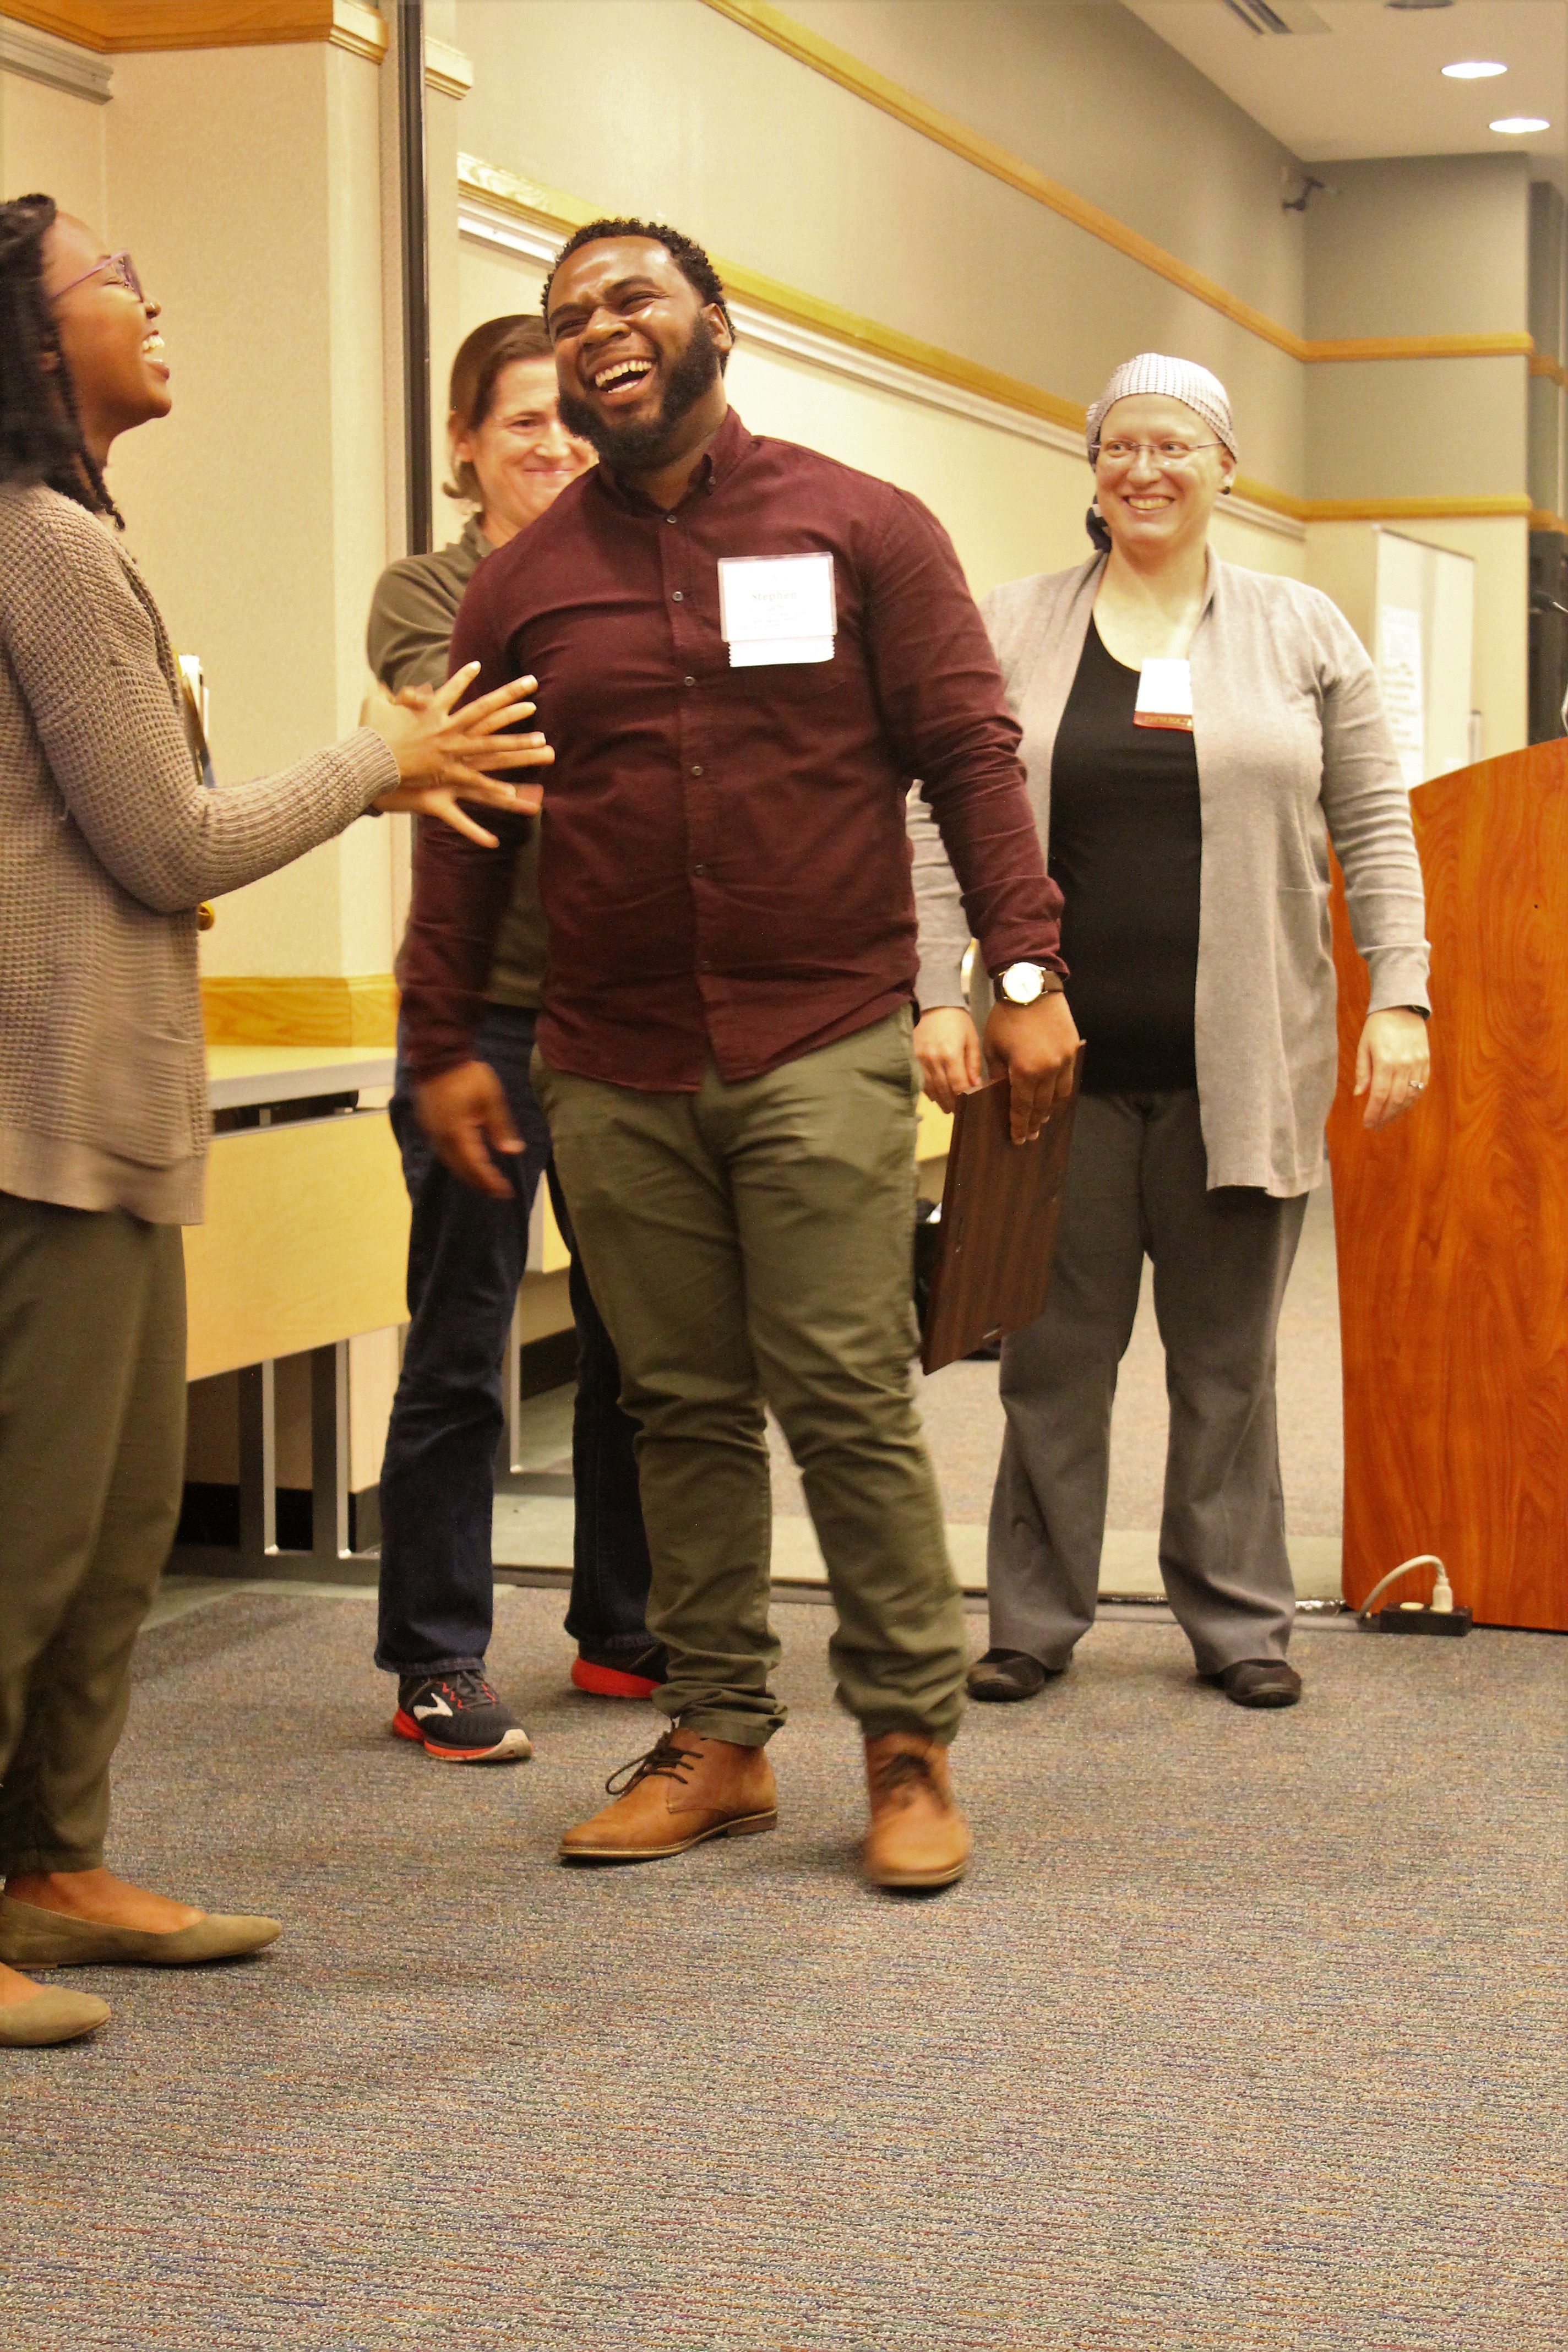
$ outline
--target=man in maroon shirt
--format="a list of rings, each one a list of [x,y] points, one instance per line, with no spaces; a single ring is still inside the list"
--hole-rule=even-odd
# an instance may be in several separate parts
[[[989,645],[946,534],[912,497],[803,448],[749,434],[724,399],[731,322],[708,257],[676,231],[625,221],[595,223],[566,245],[544,292],[565,420],[602,457],[530,530],[523,562],[506,548],[479,570],[460,610],[450,658],[482,663],[476,692],[530,670],[555,757],[539,865],[551,956],[533,1073],[590,1280],[620,1357],[655,1570],[647,1616],[670,1661],[656,1702],[674,1721],[614,1802],[563,1840],[563,1860],[630,1863],[774,1824],[774,1784],[763,1747],[781,1723],[767,1609],[771,1508],[763,1401],[773,1405],[799,1465],[839,1616],[830,1650],[841,1698],[865,1733],[872,1817],[862,1865],[883,1886],[941,1886],[963,1874],[970,1842],[945,1768],[966,1667],[962,1609],[911,1397],[910,1276],[917,1076],[909,1047],[916,942],[903,802],[919,777],[1000,992],[985,1049],[1011,1078],[1015,1136],[1023,1139],[1069,1082],[1077,1036],[1060,989],[1056,892],[1045,876],[1010,719]],[[426,1130],[456,1172],[499,1191],[491,1151],[516,1150],[500,1089],[472,1045],[510,861],[426,831],[403,969],[405,1037]]]

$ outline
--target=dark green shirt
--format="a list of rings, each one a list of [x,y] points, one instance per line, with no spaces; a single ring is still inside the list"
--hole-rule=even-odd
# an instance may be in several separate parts
[[[449,642],[458,609],[474,572],[492,551],[476,516],[470,518],[460,538],[440,551],[398,559],[383,572],[374,597],[367,629],[367,654],[373,672],[394,695],[411,686],[439,687],[447,677]],[[547,941],[538,887],[539,824],[531,821],[518,855],[511,898],[497,940],[486,994],[491,1002],[537,1010],[541,1004]]]

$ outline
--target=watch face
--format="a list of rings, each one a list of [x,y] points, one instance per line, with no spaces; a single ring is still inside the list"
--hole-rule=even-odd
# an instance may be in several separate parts
[[[1035,1002],[1042,993],[1043,979],[1038,967],[1026,963],[1019,963],[1008,968],[1002,975],[1001,991],[1005,999],[1012,1003],[1023,1005]]]

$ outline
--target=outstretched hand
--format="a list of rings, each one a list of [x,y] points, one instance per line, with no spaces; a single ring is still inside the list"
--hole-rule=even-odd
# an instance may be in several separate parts
[[[377,810],[434,815],[480,845],[497,847],[497,838],[467,816],[458,803],[466,800],[517,814],[535,814],[542,803],[542,786],[501,782],[490,772],[549,765],[555,756],[541,733],[515,735],[503,730],[533,714],[531,677],[515,680],[457,709],[458,699],[472,683],[480,665],[473,662],[454,674],[440,688],[394,700],[379,685],[365,701],[361,720],[381,735],[397,761],[401,782],[374,800]]]

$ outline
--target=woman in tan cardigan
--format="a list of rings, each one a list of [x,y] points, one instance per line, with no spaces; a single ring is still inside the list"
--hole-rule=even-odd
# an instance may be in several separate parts
[[[1294,1609],[1276,1443],[1274,1337],[1338,1074],[1334,980],[1328,917],[1330,837],[1343,866],[1351,925],[1373,983],[1355,1080],[1370,1127],[1386,1123],[1418,1099],[1427,1075],[1425,905],[1408,804],[1368,657],[1330,599],[1299,583],[1219,562],[1208,549],[1209,520],[1236,471],[1237,438],[1225,388],[1201,366],[1148,352],[1120,367],[1087,419],[1098,553],[1084,566],[999,587],[984,608],[1015,715],[1048,870],[1062,890],[1068,1001],[1087,1051],[1050,1297],[1045,1314],[1003,1343],[1000,1382],[1007,1423],[988,1531],[991,1649],[969,1677],[977,1699],[1026,1700],[1063,1670],[1095,1614],[1116,1371],[1131,1333],[1144,1255],[1150,1256],[1172,1411],[1159,1558],[1167,1592],[1204,1674],[1243,1706],[1287,1706],[1301,1691],[1286,1654]],[[944,1108],[980,1076],[980,1051],[958,976],[968,929],[939,840],[912,799],[921,961],[916,1047],[931,1094]]]
[[[125,1883],[102,1867],[110,1758],[125,1717],[132,1647],[170,1548],[181,1502],[184,1402],[183,1223],[199,1222],[208,1123],[195,946],[198,902],[272,872],[373,810],[418,809],[488,842],[455,796],[515,810],[538,805],[538,790],[493,782],[485,771],[547,761],[540,738],[500,731],[528,713],[527,681],[452,713],[462,676],[417,713],[377,698],[359,732],[279,774],[220,792],[206,789],[183,725],[179,675],[153,599],[116,542],[104,467],[116,436],[170,409],[169,377],[157,316],[130,262],[37,195],[0,206],[0,2046],[37,2046],[89,2033],[110,2014],[101,2000],[32,1983],[16,1967],[188,1963],[259,1950],[280,1931],[270,1919],[216,1916]]]

